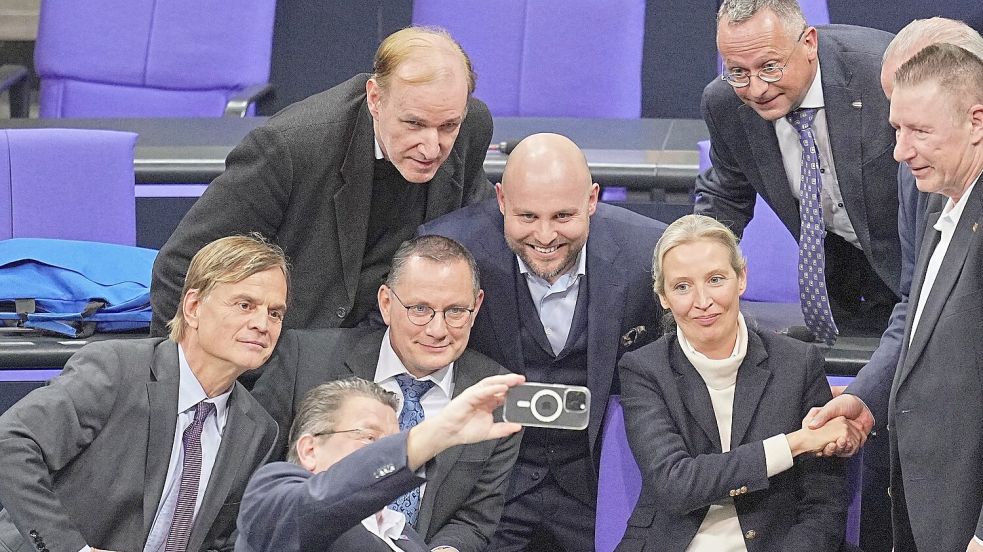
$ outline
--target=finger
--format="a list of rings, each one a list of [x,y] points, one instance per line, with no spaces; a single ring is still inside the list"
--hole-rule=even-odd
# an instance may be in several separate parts
[[[817,429],[827,423],[829,415],[825,408],[826,407],[812,407],[806,417],[806,420],[810,429]]]
[[[522,429],[521,425],[517,423],[507,422],[495,422],[490,427],[488,433],[488,438],[502,438],[516,433]]]

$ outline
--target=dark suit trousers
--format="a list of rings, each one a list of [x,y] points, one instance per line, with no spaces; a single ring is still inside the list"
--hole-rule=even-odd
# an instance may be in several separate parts
[[[893,308],[899,299],[881,279],[870,265],[864,253],[836,234],[827,231],[825,239],[825,275],[831,310],[841,336],[879,337],[886,328]]]
[[[541,484],[506,503],[499,526],[487,550],[498,552],[594,552],[594,508],[585,504],[564,490],[549,474]]]

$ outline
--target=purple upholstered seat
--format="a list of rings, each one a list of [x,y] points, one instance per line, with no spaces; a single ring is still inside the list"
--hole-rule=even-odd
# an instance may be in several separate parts
[[[0,239],[32,237],[94,241],[135,246],[134,150],[137,134],[126,132],[68,129],[12,129],[0,131],[0,208]]]
[[[271,0],[239,0],[232,2],[213,0],[46,0],[42,2],[35,56],[37,72],[41,79],[40,115],[45,118],[222,116],[230,98],[248,87],[266,83],[269,75],[275,2]]]
[[[799,303],[799,293],[797,276],[798,244],[778,217],[762,197],[757,195],[753,218],[745,229],[740,243],[742,250],[748,261],[748,284],[742,299],[749,301],[792,303]],[[710,167],[709,149],[710,141],[702,141],[698,143],[700,158],[699,170],[703,172]]]
[[[476,96],[486,102],[495,116],[521,116],[639,118],[641,110],[641,67],[646,3],[642,0],[613,0],[602,2],[587,0],[506,0],[495,2],[461,2],[457,0],[415,0],[413,4],[413,23],[444,27],[460,42],[471,58],[478,77]]]

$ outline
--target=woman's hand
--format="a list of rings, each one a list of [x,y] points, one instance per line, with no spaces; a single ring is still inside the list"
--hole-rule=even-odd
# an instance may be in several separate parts
[[[803,421],[803,428],[787,435],[788,442],[794,457],[806,452],[821,453],[830,443],[843,442],[847,443],[852,447],[859,447],[862,442],[864,436],[862,428],[841,415],[829,421],[819,428],[809,429],[807,421]]]

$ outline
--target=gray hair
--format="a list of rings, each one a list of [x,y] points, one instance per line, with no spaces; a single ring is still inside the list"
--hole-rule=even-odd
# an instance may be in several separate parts
[[[717,15],[717,25],[726,20],[728,24],[740,24],[753,17],[763,9],[770,9],[780,20],[790,36],[795,37],[805,28],[807,24],[801,8],[796,0],[723,0]]]
[[[958,46],[946,43],[935,43],[924,48],[900,66],[895,75],[894,80],[896,87],[911,86],[934,81],[939,88],[954,99],[972,103],[983,101],[983,59]]]
[[[413,257],[419,257],[440,264],[447,264],[457,260],[464,261],[468,266],[471,274],[473,294],[476,298],[480,290],[480,279],[478,267],[472,254],[460,243],[450,238],[436,235],[425,235],[413,238],[402,243],[393,256],[390,271],[385,283],[387,287],[392,288],[397,285],[405,270],[406,263]]]
[[[299,465],[299,459],[296,449],[297,442],[303,435],[334,431],[337,412],[348,398],[358,396],[376,400],[398,412],[399,406],[398,399],[395,394],[384,389],[378,384],[356,377],[346,379],[338,380],[319,385],[310,390],[299,405],[297,414],[290,429],[289,438],[288,461]]]
[[[665,296],[665,278],[663,268],[664,257],[671,249],[684,244],[702,240],[706,240],[719,243],[727,249],[731,266],[738,275],[746,268],[746,260],[739,247],[737,238],[732,231],[718,221],[708,216],[691,214],[681,217],[668,226],[659,240],[654,250],[652,263],[653,281],[653,289],[657,295]]]
[[[928,19],[916,19],[901,29],[885,50],[883,57],[884,62],[890,59],[901,61],[906,60],[926,46],[936,43],[948,43],[964,49],[983,60],[983,37],[975,30],[962,21],[939,17],[933,17]]]

